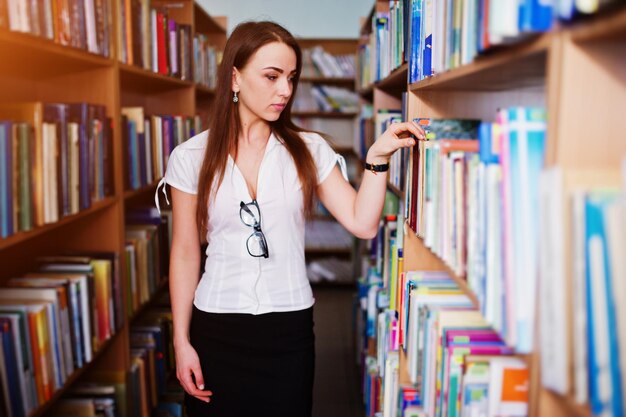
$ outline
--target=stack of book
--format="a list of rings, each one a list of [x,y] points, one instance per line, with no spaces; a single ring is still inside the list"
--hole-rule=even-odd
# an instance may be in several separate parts
[[[113,194],[112,155],[113,134],[111,118],[107,117],[105,106],[85,103],[12,103],[0,105],[0,183],[4,184],[0,191],[0,236],[4,237],[57,221],[64,217],[89,208],[92,204]]]
[[[28,33],[32,35],[44,37],[62,45],[78,48],[107,57],[112,56],[111,43],[113,36],[111,24],[112,4],[108,1],[99,0],[69,1],[40,0],[36,1],[26,0],[1,0],[0,5],[0,29]]]
[[[157,73],[189,81],[193,80],[192,67],[192,47],[193,43],[191,25],[177,22],[170,16],[169,7],[179,7],[174,3],[155,3],[154,8],[151,4],[151,0],[122,0],[119,6],[119,17],[116,21],[119,35],[118,40],[119,61]]]

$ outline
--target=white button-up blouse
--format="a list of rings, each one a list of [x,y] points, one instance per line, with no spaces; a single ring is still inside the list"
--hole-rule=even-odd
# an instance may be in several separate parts
[[[214,198],[210,201],[205,271],[196,289],[194,301],[195,306],[202,311],[218,313],[241,313],[258,314],[306,309],[315,303],[306,273],[304,244],[305,224],[301,186],[295,164],[288,150],[272,132],[259,169],[256,199],[261,213],[261,227],[267,242],[269,254],[268,258],[250,256],[245,243],[254,230],[240,220],[240,202],[248,203],[252,201],[244,177],[229,155],[223,181]],[[197,194],[198,179],[209,131],[204,131],[176,147],[170,155],[165,175],[160,185],[166,183],[186,193]],[[324,181],[338,161],[345,177],[345,162],[319,134],[303,132],[302,136],[316,164],[318,184]]]

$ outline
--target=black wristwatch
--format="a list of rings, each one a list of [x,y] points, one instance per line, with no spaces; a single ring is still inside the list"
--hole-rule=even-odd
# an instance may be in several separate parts
[[[389,163],[381,164],[370,164],[366,162],[364,164],[365,171],[366,170],[370,171],[375,174],[379,172],[385,172],[389,170],[390,165]]]

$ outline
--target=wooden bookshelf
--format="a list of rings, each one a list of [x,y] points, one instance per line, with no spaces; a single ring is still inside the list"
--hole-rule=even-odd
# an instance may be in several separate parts
[[[193,116],[197,114],[204,118],[204,125],[212,101],[213,91],[202,86],[197,86],[193,80],[182,80],[150,71],[118,61],[117,31],[119,19],[118,1],[107,0],[111,9],[111,57],[105,57],[67,46],[33,35],[0,30],[0,85],[0,103],[30,102],[61,103],[87,102],[106,106],[106,115],[112,119],[113,130],[112,143],[113,194],[92,204],[89,208],[62,218],[58,221],[0,239],[0,285],[8,279],[36,270],[35,259],[41,256],[85,252],[114,252],[119,255],[124,323],[120,329],[94,352],[94,359],[70,375],[62,387],[55,391],[51,399],[38,407],[28,417],[44,416],[64,394],[87,374],[103,370],[128,374],[131,365],[129,339],[130,320],[126,319],[128,277],[124,266],[125,230],[125,214],[128,209],[139,205],[154,204],[154,190],[159,179],[139,190],[125,191],[125,167],[127,163],[127,149],[123,142],[121,108],[129,106],[143,106],[147,114],[159,114]],[[169,15],[179,23],[191,25],[191,34],[204,33],[218,50],[224,47],[226,40],[226,18],[211,16],[195,1],[166,1],[152,0],[152,6],[167,7]],[[149,300],[132,315],[133,319],[152,304]],[[167,285],[167,279],[161,281],[153,297],[161,292]]]
[[[362,100],[373,105],[374,109],[400,108],[401,93],[408,93],[408,118],[476,118],[488,121],[495,119],[497,109],[515,106],[536,106],[546,108],[548,113],[545,167],[559,166],[563,172],[565,192],[588,187],[608,187],[623,186],[622,162],[626,156],[626,141],[623,133],[626,129],[626,119],[623,115],[626,102],[626,10],[621,8],[567,24],[558,25],[548,33],[532,36],[515,44],[494,49],[467,64],[411,84],[398,81],[406,76],[397,69],[384,79],[359,90]],[[553,392],[541,385],[541,354],[539,336],[535,336],[535,348],[532,353],[521,357],[530,370],[529,416],[591,417],[590,404],[577,404],[574,398],[574,367],[571,348],[580,340],[574,340],[571,332],[574,310],[568,296],[564,315],[567,319],[567,329],[569,388],[565,395]],[[407,224],[404,228],[404,271],[417,270],[446,271],[478,308],[478,298],[468,286],[466,277],[456,275],[444,261],[431,251]],[[565,238],[566,294],[571,294],[574,255],[571,248],[572,230],[565,230]],[[400,349],[399,383],[408,383],[405,353]],[[368,33],[372,15],[384,2],[376,1],[369,18],[362,25],[362,33]],[[563,215],[567,229],[571,229],[572,215],[570,208],[565,208]],[[389,185],[388,189],[401,198],[405,197],[403,191]],[[540,315],[536,314],[537,335]]]

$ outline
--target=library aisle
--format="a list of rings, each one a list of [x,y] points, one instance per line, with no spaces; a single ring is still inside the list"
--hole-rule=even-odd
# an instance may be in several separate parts
[[[313,286],[315,300],[314,315],[316,339],[316,369],[314,386],[313,411],[313,417],[362,417],[364,413],[360,382],[361,378],[359,368],[356,364],[354,343],[353,306],[355,290],[349,287]]]

